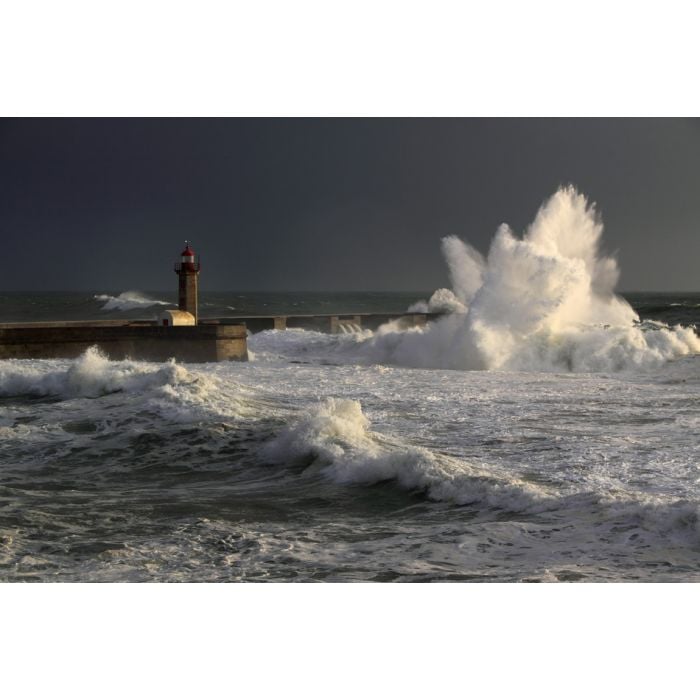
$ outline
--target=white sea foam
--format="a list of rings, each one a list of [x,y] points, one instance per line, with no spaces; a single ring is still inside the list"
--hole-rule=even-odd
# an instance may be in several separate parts
[[[223,379],[210,372],[188,369],[172,360],[164,363],[150,363],[127,360],[111,361],[93,346],[74,361],[22,360],[0,361],[0,397],[47,397],[65,400],[120,395],[119,403],[111,402],[109,410],[128,418],[136,410],[150,412],[169,422],[186,423],[258,416],[260,412],[251,390],[228,378]],[[97,404],[93,409],[95,418],[105,418]]]
[[[173,306],[170,302],[160,300],[152,299],[140,292],[136,291],[125,291],[117,296],[113,296],[106,294],[95,295],[94,298],[99,301],[104,301],[105,303],[102,307],[102,311],[126,311],[159,305],[166,306]]]
[[[417,313],[466,313],[467,308],[450,289],[444,288],[440,288],[433,293],[427,302],[422,300],[413,304],[408,307],[408,312]]]
[[[478,502],[483,505],[507,509],[547,509],[546,494],[537,488],[515,479],[509,481],[496,479],[464,462],[435,454],[427,449],[393,443],[382,436],[369,431],[369,421],[362,411],[360,403],[353,400],[329,398],[318,405],[296,422],[282,430],[279,435],[263,447],[262,455],[272,462],[290,462],[313,459],[312,468],[339,484],[371,484],[394,479],[402,489],[425,491],[430,499],[463,504]]]
[[[61,372],[64,401],[0,401],[0,437],[4,478],[32,486],[8,491],[4,516],[16,518],[18,533],[0,531],[8,545],[4,577],[62,580],[117,579],[230,580],[300,579],[363,580],[391,573],[412,581],[474,576],[495,580],[537,579],[545,568],[565,578],[672,580],[697,580],[698,514],[696,459],[698,357],[691,357],[640,376],[437,372],[378,366],[360,368],[349,363],[213,363],[180,367],[188,374],[160,386],[151,377],[96,399],[86,390],[67,390],[65,372],[83,360],[0,361],[0,369],[48,375]],[[55,502],[49,514],[35,507],[37,496],[59,477],[81,497],[92,493],[76,515],[75,501]],[[341,355],[365,343],[349,336],[269,331],[268,350],[279,339],[330,341]],[[171,364],[111,362],[97,372],[140,370],[156,373]],[[159,523],[164,504],[176,504],[176,517]],[[254,526],[240,525],[241,506]],[[47,542],[68,542],[72,548],[46,546]],[[124,488],[133,507],[124,511]]]
[[[679,536],[697,543],[700,539],[700,508],[697,501],[656,496],[635,491],[617,491],[601,487],[595,479],[564,491],[559,488],[536,485],[489,467],[487,463],[476,464],[398,442],[370,430],[370,423],[357,400],[327,398],[285,428],[260,450],[263,458],[272,462],[309,464],[307,468],[341,485],[369,485],[391,480],[401,489],[421,491],[431,500],[530,515],[551,512],[570,512],[572,519],[579,519],[581,512],[598,512],[598,528],[637,527],[659,534]]]
[[[168,418],[192,417],[196,414],[240,415],[243,411],[243,403],[240,394],[247,393],[240,385],[229,380],[224,388],[218,379],[208,373],[189,370],[172,360],[164,363],[150,363],[127,360],[111,361],[94,346],[74,361],[38,361],[16,360],[0,361],[0,396],[17,396],[52,397],[67,399],[79,397],[94,398],[116,393],[143,394],[149,407],[159,407]]]
[[[7,396],[27,395],[32,396],[54,396],[63,398],[78,397],[96,397],[120,391],[141,392],[152,388],[178,384],[192,381],[193,377],[181,366],[171,362],[155,366],[131,361],[112,362],[96,348],[92,347],[74,361],[59,369],[47,369],[46,364],[20,360],[0,362],[0,395]]]
[[[275,330],[266,330],[248,336],[249,358],[252,350],[255,361],[285,360],[292,359],[297,362],[335,358],[338,362],[347,359],[361,361],[365,353],[363,342],[375,336],[370,330],[333,334],[292,328],[283,331]]]

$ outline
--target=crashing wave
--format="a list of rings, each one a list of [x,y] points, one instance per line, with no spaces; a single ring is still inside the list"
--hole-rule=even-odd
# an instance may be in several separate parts
[[[259,409],[252,390],[232,381],[222,381],[208,373],[186,369],[172,360],[164,363],[152,363],[127,360],[111,361],[95,347],[91,347],[74,361],[26,360],[0,360],[0,397],[27,397],[66,400],[78,398],[96,398],[117,394],[125,394],[125,402],[130,405],[129,395],[141,394],[140,405],[170,421],[179,422],[205,421],[256,416]]]
[[[454,369],[612,371],[652,366],[686,355],[700,352],[700,341],[693,329],[679,326],[651,328],[639,324],[639,318],[630,305],[613,293],[619,274],[616,261],[599,253],[603,225],[593,206],[571,186],[558,190],[540,209],[535,219],[521,239],[504,223],[497,231],[485,260],[472,248],[453,236],[443,240],[443,250],[449,269],[453,298],[465,308],[416,332],[404,333],[393,327],[382,328],[368,343],[368,352],[375,361],[418,367],[433,367]],[[430,310],[430,303],[423,305],[421,309]]]
[[[394,479],[403,489],[424,491],[432,500],[448,501],[462,505],[476,502],[502,508],[520,510],[546,508],[546,495],[538,489],[523,482],[498,480],[459,460],[437,455],[425,448],[397,445],[369,431],[369,422],[358,401],[329,398],[304,415],[301,419],[285,428],[262,449],[262,457],[273,462],[313,461],[311,467],[338,484],[371,484]]]
[[[44,365],[22,360],[0,362],[0,396],[53,396],[62,398],[83,397],[93,398],[121,391],[139,392],[168,385],[175,385],[194,380],[186,369],[172,361],[155,367],[149,364],[129,361],[112,362],[94,346],[66,367],[47,371]]]

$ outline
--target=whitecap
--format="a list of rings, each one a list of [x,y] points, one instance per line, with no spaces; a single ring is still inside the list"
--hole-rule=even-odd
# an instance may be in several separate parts
[[[174,306],[169,302],[150,298],[141,292],[135,291],[125,291],[115,297],[107,294],[94,295],[94,299],[105,302],[101,309],[104,311],[126,311],[160,305],[165,306]]]

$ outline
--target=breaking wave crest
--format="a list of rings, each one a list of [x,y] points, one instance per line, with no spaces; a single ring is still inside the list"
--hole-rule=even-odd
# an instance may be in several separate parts
[[[253,390],[227,377],[220,378],[208,372],[185,368],[174,361],[162,363],[151,363],[128,360],[116,361],[108,360],[95,346],[73,361],[29,360],[0,360],[0,398],[25,398],[67,401],[78,399],[97,399],[110,396],[109,404],[94,404],[90,410],[94,419],[106,420],[109,416],[137,424],[143,420],[157,431],[164,428],[162,421],[172,424],[200,424],[216,426],[240,419],[259,418],[262,410]],[[74,410],[86,410],[87,405],[79,401],[73,404]]]
[[[338,484],[371,484],[394,479],[402,489],[423,491],[433,500],[450,502],[461,505],[477,502],[495,507],[518,510],[541,507],[545,494],[523,482],[504,482],[482,473],[464,462],[435,454],[424,448],[397,444],[369,430],[369,422],[358,401],[329,398],[317,406],[298,421],[283,429],[278,436],[263,447],[263,457],[273,462],[311,461],[311,467]]]
[[[260,456],[273,463],[304,463],[308,469],[340,485],[370,485],[392,480],[400,489],[423,492],[430,500],[465,506],[473,506],[480,510],[498,511],[528,515],[567,512],[580,521],[580,511],[595,513],[596,527],[605,529],[638,528],[658,534],[678,536],[700,544],[700,506],[697,501],[657,497],[637,492],[601,493],[594,484],[582,485],[581,490],[564,493],[556,489],[533,484],[512,475],[507,476],[484,464],[476,465],[423,448],[402,444],[370,430],[370,423],[358,401],[329,398],[283,429],[277,436],[262,447]]]
[[[117,296],[113,296],[106,294],[95,295],[94,298],[98,301],[104,301],[102,308],[103,311],[126,311],[159,305],[166,306],[173,306],[170,302],[152,299],[137,291],[125,291]]]
[[[150,364],[129,361],[113,362],[93,346],[67,367],[48,371],[30,361],[5,361],[0,364],[0,396],[51,396],[63,398],[82,397],[96,397],[121,391],[140,392],[154,388],[191,382],[195,379],[186,369],[172,361],[161,365],[154,369]]]
[[[139,409],[145,408],[153,411],[170,421],[181,422],[229,418],[255,415],[258,410],[248,388],[230,380],[222,381],[208,373],[186,369],[172,360],[165,363],[150,363],[127,360],[111,361],[95,347],[91,347],[74,361],[52,361],[8,360],[0,362],[0,397],[44,397],[64,400],[78,398],[96,398],[114,394],[139,395]],[[133,403],[127,399],[127,408],[133,409]]]

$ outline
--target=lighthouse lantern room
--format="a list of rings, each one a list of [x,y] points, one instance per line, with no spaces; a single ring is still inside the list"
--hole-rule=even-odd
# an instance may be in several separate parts
[[[195,320],[195,325],[198,321],[198,275],[200,271],[200,265],[199,256],[195,256],[195,252],[186,240],[186,246],[181,255],[181,262],[175,264],[175,270],[178,275],[179,281],[179,292],[178,296],[179,310],[191,313]]]

